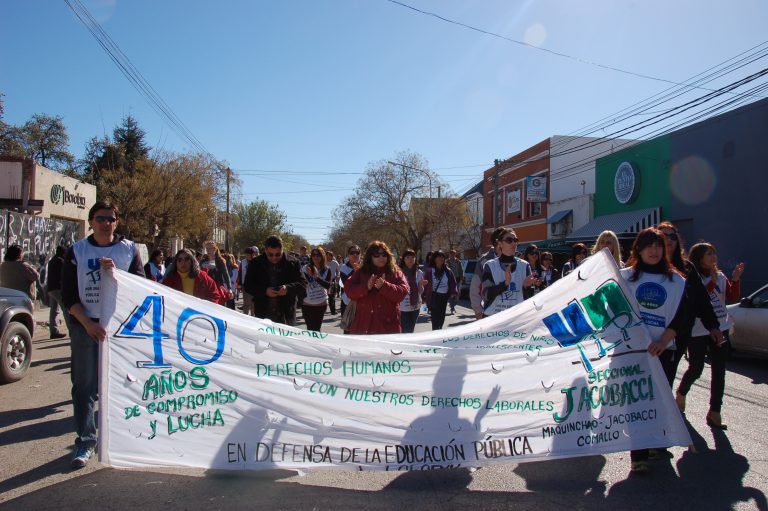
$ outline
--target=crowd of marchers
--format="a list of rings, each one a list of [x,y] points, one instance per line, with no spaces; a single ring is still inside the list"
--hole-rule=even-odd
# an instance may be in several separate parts
[[[71,340],[71,376],[76,438],[72,467],[84,467],[94,453],[97,436],[94,414],[98,388],[98,350],[108,334],[100,322],[101,271],[117,268],[145,277],[185,293],[234,309],[242,293],[242,313],[295,326],[299,307],[308,330],[320,331],[326,313],[338,315],[345,334],[412,333],[421,314],[429,314],[434,331],[443,328],[447,312],[455,313],[459,281],[470,281],[469,298],[477,320],[506,310],[550,287],[557,286],[560,278],[576,270],[591,255],[606,249],[639,305],[641,316],[653,338],[647,352],[660,361],[672,390],[679,363],[687,353],[688,366],[674,394],[678,407],[684,413],[687,393],[703,371],[705,357],[710,357],[712,374],[707,425],[726,430],[721,415],[729,346],[728,330],[734,325],[725,305],[739,300],[743,262],[735,267],[729,279],[718,267],[716,247],[701,241],[686,252],[681,235],[672,223],[666,222],[638,232],[625,262],[617,236],[609,230],[601,234],[592,248],[576,243],[571,258],[560,271],[553,267],[553,256],[530,245],[521,253],[517,251],[519,240],[513,229],[499,228],[492,233],[490,248],[479,260],[473,275],[463,275],[463,267],[454,250],[429,252],[419,265],[415,249],[405,249],[397,260],[386,243],[372,240],[365,248],[350,245],[344,254],[336,255],[320,246],[294,253],[285,252],[281,238],[273,234],[259,246],[248,247],[238,262],[233,254],[222,253],[213,241],[204,242],[201,253],[184,247],[166,261],[165,255],[157,249],[144,264],[134,243],[115,234],[120,211],[109,202],[97,202],[88,213],[93,234],[67,248],[59,247],[47,266],[46,288],[51,308],[50,337],[65,337],[56,318],[60,305]],[[40,272],[24,260],[22,247],[9,246],[0,269],[0,285],[24,291],[33,299]],[[631,451],[631,471],[648,472],[650,458],[670,456],[664,448]]]

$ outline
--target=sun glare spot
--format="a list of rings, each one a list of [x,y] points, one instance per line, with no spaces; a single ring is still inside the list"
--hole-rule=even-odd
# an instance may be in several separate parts
[[[712,167],[706,159],[693,155],[685,158],[677,162],[672,166],[670,174],[670,187],[673,195],[685,205],[699,205],[710,199],[717,185],[717,177]]]
[[[545,41],[547,37],[547,33],[545,28],[541,23],[537,23],[532,25],[525,30],[524,40],[527,44],[538,47],[542,45]]]

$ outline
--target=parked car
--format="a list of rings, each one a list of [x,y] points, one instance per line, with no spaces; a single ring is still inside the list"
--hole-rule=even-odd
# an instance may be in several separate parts
[[[15,290],[0,287],[0,382],[5,383],[15,382],[23,378],[30,366],[32,354],[32,337],[34,330],[33,303],[25,293]]]
[[[469,295],[469,291],[471,280],[476,268],[477,263],[477,259],[465,259],[461,261],[464,276],[459,283],[459,288],[460,298],[467,298]]]
[[[732,346],[735,350],[762,356],[768,357],[768,317],[768,284],[743,299],[738,303],[727,307],[729,314],[733,317],[734,325],[730,333]]]

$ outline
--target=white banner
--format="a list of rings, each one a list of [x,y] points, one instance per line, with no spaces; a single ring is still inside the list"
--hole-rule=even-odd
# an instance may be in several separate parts
[[[521,192],[520,188],[515,190],[509,191],[507,193],[507,212],[508,214],[522,211],[521,210]]]
[[[440,331],[402,335],[358,336],[311,332],[246,316],[123,272],[104,272],[103,304],[109,337],[102,352],[101,371],[100,455],[103,463],[120,467],[178,466],[244,469],[336,467],[354,470],[416,470],[550,459],[692,443],[658,361],[645,352],[650,337],[638,314],[636,302],[621,280],[612,258],[605,251],[588,259],[574,273],[514,308],[486,319]]]

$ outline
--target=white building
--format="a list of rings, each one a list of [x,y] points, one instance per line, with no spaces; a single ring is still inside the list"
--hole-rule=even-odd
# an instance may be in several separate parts
[[[598,158],[611,154],[615,151],[636,144],[637,141],[618,139],[611,139],[587,137],[553,136],[551,140],[550,153],[550,193],[548,207],[548,239],[563,239],[592,220],[594,215],[595,173],[595,163]]]

